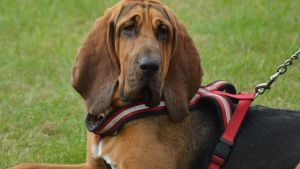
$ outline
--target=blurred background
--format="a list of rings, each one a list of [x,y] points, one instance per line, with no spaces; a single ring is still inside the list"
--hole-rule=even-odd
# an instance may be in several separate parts
[[[0,0],[0,160],[0,168],[6,168],[20,163],[29,162],[42,163],[73,164],[85,162],[86,146],[86,131],[84,123],[84,116],[85,104],[83,100],[70,85],[70,74],[78,49],[97,18],[103,15],[106,9],[114,5],[119,0],[66,0],[62,1],[58,0]],[[204,70],[203,85],[219,80],[224,80],[235,85],[238,91],[253,92],[256,85],[268,81],[271,75],[275,74],[277,67],[291,57],[300,47],[300,21],[299,0],[246,0],[242,1],[236,0],[217,1],[213,0],[163,0],[162,2],[169,6],[181,20],[185,21],[187,29],[200,53]],[[300,110],[300,58],[294,62],[283,76],[279,76],[277,81],[272,86],[272,90],[267,91],[256,99],[253,104],[258,104],[275,108]]]

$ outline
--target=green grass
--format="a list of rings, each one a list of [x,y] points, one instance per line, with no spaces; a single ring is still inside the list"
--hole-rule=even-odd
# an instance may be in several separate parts
[[[91,28],[96,18],[103,15],[105,9],[115,4],[117,0],[110,1],[88,0],[67,0],[63,1],[55,0],[12,0],[0,0],[0,142],[0,168],[6,168],[23,162],[54,163],[83,163],[85,159],[86,132],[84,124],[84,102],[70,85],[70,70],[82,41]],[[202,0],[167,0],[162,1],[172,8],[179,18],[185,21],[187,28],[193,39],[201,55],[204,70],[203,85],[213,81],[222,79],[234,84],[239,91],[252,92],[257,84],[265,82],[276,72],[276,68],[298,50],[300,46],[300,29],[299,0],[272,0],[247,0],[243,1],[233,0],[218,1]],[[300,110],[300,58],[289,68],[287,73],[279,78],[273,85],[271,90],[258,97],[253,104],[259,104],[276,108],[293,109]]]

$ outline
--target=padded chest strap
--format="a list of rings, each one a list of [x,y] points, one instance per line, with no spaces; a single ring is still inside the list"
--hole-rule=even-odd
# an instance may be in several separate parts
[[[118,108],[111,111],[108,115],[104,117],[88,113],[86,119],[86,126],[89,131],[102,136],[100,137],[116,135],[122,128],[125,124],[132,120],[149,116],[168,114],[167,108],[164,100],[161,100],[160,104],[154,108],[148,108],[142,101],[138,101],[132,106],[122,108]],[[232,112],[232,102],[229,98],[218,96],[215,92],[224,90],[233,94],[235,94],[235,90],[234,86],[224,81],[217,81],[207,86],[201,87],[192,99],[188,106],[190,111],[198,108],[202,99],[208,99],[212,100],[217,108],[221,125],[224,130],[231,118]]]

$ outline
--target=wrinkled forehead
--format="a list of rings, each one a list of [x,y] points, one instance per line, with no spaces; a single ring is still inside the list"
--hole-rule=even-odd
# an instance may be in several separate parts
[[[144,17],[144,20],[156,18],[157,20],[161,20],[163,22],[169,22],[172,26],[172,22],[169,16],[165,10],[160,4],[149,2],[133,2],[135,3],[131,3],[124,5],[118,16],[115,19],[115,23],[117,24],[121,24],[127,20],[129,20],[135,16],[140,16]]]

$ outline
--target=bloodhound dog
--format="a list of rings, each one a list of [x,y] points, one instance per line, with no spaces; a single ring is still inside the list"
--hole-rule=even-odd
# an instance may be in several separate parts
[[[102,159],[112,168],[125,169],[160,169],[207,168],[212,153],[219,140],[221,133],[220,125],[214,107],[209,103],[204,103],[199,109],[189,112],[188,107],[190,101],[201,85],[202,71],[199,55],[183,23],[167,6],[156,0],[122,0],[114,6],[106,11],[104,16],[97,19],[94,26],[85,39],[79,50],[72,72],[71,84],[86,102],[87,112],[98,116],[107,116],[113,108],[131,106],[137,99],[143,99],[146,106],[152,108],[157,107],[163,97],[168,111],[167,115],[151,116],[131,121],[124,125],[117,135],[107,136],[98,141],[94,133],[87,132],[87,160],[85,164],[71,165],[22,164],[12,168],[14,169],[26,168],[37,169],[105,169],[105,164]],[[290,111],[284,112],[259,106],[249,108],[249,114],[246,118],[247,124],[243,125],[239,135],[239,140],[233,148],[227,163],[223,168],[276,168],[296,166],[300,159],[300,135],[296,128],[300,118],[300,114]],[[278,134],[282,133],[274,139],[270,136]],[[271,123],[280,127],[270,127]],[[250,122],[253,127],[249,127]],[[272,118],[268,119],[271,114]],[[299,144],[291,144],[295,142]]]

